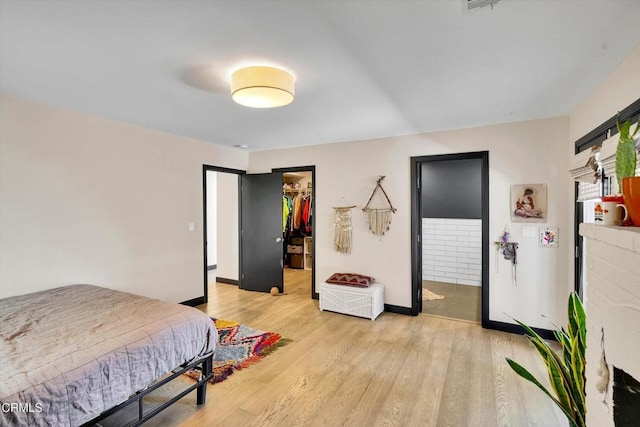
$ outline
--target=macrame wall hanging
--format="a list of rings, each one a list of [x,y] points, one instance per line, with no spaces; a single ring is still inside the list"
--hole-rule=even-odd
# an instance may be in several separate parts
[[[351,252],[352,240],[351,210],[357,206],[353,205],[351,206],[346,206],[332,207],[335,211],[334,216],[334,250],[338,252],[348,254]],[[348,204],[344,198],[342,198],[346,205]]]
[[[510,235],[509,230],[507,226],[505,227],[499,241],[495,241],[494,243],[496,247],[496,271],[498,271],[498,265],[499,253],[505,258],[503,259],[510,261],[512,266],[512,281],[516,287],[517,285],[517,273],[516,269],[517,261],[517,255],[518,243],[516,242],[510,241]]]
[[[389,231],[392,215],[397,209],[393,207],[391,202],[381,183],[385,176],[380,176],[370,198],[363,210],[367,216],[369,228],[375,236],[383,236],[388,229]],[[380,189],[384,195],[389,206],[384,208],[372,208],[370,205],[378,189]]]

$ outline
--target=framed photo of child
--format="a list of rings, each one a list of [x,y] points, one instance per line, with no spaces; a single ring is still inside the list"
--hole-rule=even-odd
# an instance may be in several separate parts
[[[545,222],[547,217],[547,195],[546,184],[520,184],[511,186],[510,204],[511,218],[511,222]]]

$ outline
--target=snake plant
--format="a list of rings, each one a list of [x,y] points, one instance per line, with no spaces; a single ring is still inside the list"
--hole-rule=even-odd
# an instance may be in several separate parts
[[[619,186],[618,188],[622,189],[622,178],[631,177],[635,176],[637,158],[637,154],[635,144],[634,137],[640,128],[640,118],[638,124],[635,128],[634,132],[630,135],[630,130],[632,123],[630,119],[621,124],[618,117],[616,124],[619,134],[619,141],[616,152],[616,174]]]
[[[575,292],[570,295],[568,303],[568,316],[569,320],[566,331],[563,327],[554,331],[554,335],[562,347],[562,351],[557,352],[531,328],[523,323],[516,320],[526,331],[526,337],[536,349],[545,363],[548,373],[551,391],[540,382],[526,369],[511,359],[506,358],[507,362],[518,375],[531,382],[543,391],[563,412],[569,421],[571,427],[585,427],[586,408],[585,403],[585,358],[586,336],[586,316],[582,303]]]

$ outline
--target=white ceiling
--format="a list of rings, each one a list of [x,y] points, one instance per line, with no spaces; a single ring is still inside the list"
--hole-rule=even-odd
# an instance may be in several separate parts
[[[462,13],[462,0],[382,1],[365,0],[151,1],[29,1],[0,0],[0,90],[4,93],[198,139],[231,146],[245,144],[254,150],[366,139],[566,115],[613,71],[640,41],[640,0],[503,0],[492,9],[488,7]],[[296,78],[296,100],[288,106],[270,110],[256,110],[234,104],[229,95],[229,73],[243,65],[276,65],[292,71]]]

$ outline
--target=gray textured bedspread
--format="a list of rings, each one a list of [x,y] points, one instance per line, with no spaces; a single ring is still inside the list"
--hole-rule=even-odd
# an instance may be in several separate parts
[[[24,425],[35,426],[78,426],[125,400],[136,391],[143,389],[156,379],[184,363],[210,354],[214,351],[218,337],[214,324],[207,315],[194,308],[89,285],[74,285],[0,300],[0,426]]]

